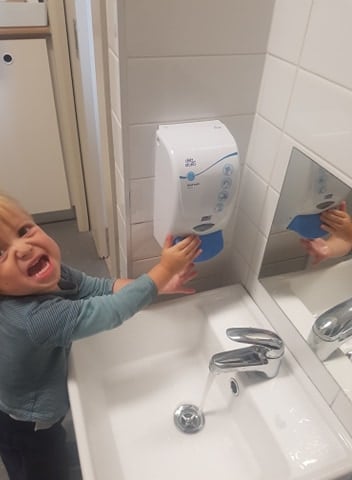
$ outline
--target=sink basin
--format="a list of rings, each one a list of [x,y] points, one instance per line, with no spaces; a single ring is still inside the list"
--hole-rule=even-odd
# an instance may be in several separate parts
[[[208,363],[212,354],[223,350],[243,347],[226,338],[225,329],[234,326],[271,328],[264,316],[241,286],[235,285],[151,306],[138,314],[119,328],[76,342],[72,348],[70,373],[68,382],[71,406],[84,480],[141,480],[192,480],[196,479],[287,480],[309,479],[324,480],[339,478],[352,472],[351,445],[348,435],[287,350],[278,376],[270,380],[253,373],[229,373],[213,376],[208,373]],[[198,433],[184,434],[174,426],[173,412],[182,403],[190,403],[202,407],[205,417],[205,427]],[[238,381],[239,395],[235,396],[230,386],[232,376]]]
[[[45,2],[18,2],[0,1],[0,27],[11,27],[34,26],[47,26],[47,8]]]

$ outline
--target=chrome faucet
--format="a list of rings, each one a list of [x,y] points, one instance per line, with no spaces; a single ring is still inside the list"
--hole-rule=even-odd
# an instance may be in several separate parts
[[[281,360],[284,354],[284,344],[281,338],[274,332],[262,329],[254,328],[230,328],[226,330],[227,337],[236,342],[251,344],[249,346],[234,350],[217,353],[212,356],[209,365],[210,371],[215,374],[234,371],[254,371],[262,373],[269,378],[275,377],[279,371]]]
[[[352,336],[352,298],[340,303],[321,314],[315,321],[308,337],[308,342],[312,348],[316,353],[320,360],[325,360],[347,340]]]

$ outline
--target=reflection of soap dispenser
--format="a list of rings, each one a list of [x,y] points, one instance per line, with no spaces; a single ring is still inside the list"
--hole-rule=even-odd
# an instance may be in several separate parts
[[[167,234],[171,234],[178,239],[192,233],[199,235],[202,242],[202,254],[196,261],[208,260],[220,252],[223,247],[223,241],[222,230],[232,214],[238,188],[239,176],[239,155],[236,142],[226,127],[219,121],[207,121],[202,122],[159,126],[156,136],[154,199],[154,236],[161,246]]]
[[[275,231],[281,231],[287,229],[294,231],[304,238],[317,238],[325,235],[328,233],[321,229],[320,213],[330,208],[337,208],[346,197],[350,190],[345,184],[318,164],[314,162],[308,157],[298,150],[294,148],[292,153],[288,170],[282,190],[285,194],[281,196],[280,202],[274,219]],[[289,173],[291,168],[294,174]]]

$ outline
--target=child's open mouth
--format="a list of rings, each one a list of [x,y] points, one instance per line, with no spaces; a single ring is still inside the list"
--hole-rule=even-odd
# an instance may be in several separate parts
[[[46,275],[46,274],[49,270],[51,265],[49,261],[49,259],[46,255],[42,255],[34,265],[30,266],[28,270],[28,274],[30,277],[34,276],[38,278],[40,278]]]

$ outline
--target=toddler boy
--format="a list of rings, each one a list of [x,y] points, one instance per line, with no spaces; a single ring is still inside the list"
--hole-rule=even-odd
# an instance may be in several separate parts
[[[66,383],[69,351],[73,341],[116,327],[154,300],[158,293],[194,293],[183,285],[196,275],[192,262],[201,253],[199,237],[191,236],[172,246],[172,237],[168,236],[162,249],[160,262],[147,273],[135,280],[121,279],[117,280],[94,278],[62,264],[59,246],[34,221],[18,202],[6,195],[0,195],[0,453],[11,480],[68,480],[69,476],[65,448],[65,434],[61,422],[70,407]]]

